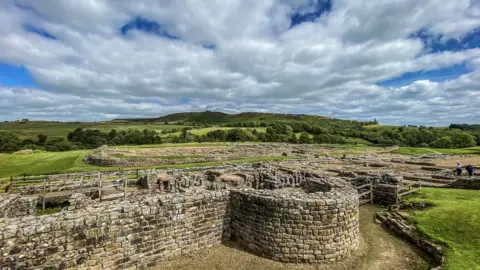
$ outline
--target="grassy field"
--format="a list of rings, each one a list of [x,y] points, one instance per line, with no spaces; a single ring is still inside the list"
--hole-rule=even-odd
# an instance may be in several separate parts
[[[391,153],[400,154],[410,155],[439,154],[456,154],[460,155],[463,154],[469,154],[480,155],[480,147],[465,148],[457,149],[448,149],[426,148],[404,147],[402,147],[397,150],[392,151]]]
[[[420,194],[408,199],[412,201],[428,201],[436,206],[423,211],[416,211],[412,217],[417,224],[419,229],[434,240],[446,246],[446,262],[445,269],[455,270],[480,269],[480,191],[470,190],[425,188],[420,191]]]
[[[7,181],[10,176],[17,176],[23,174],[49,174],[70,172],[91,171],[111,171],[120,169],[115,167],[102,167],[90,165],[84,162],[84,156],[89,152],[86,150],[78,150],[80,151],[57,152],[47,152],[28,154],[0,154],[0,181]],[[227,162],[235,163],[244,162],[255,162],[271,160],[279,160],[292,158],[293,157],[273,156],[257,157],[232,160],[215,161],[211,162],[184,164],[168,165],[144,167],[142,168],[183,168],[205,166],[212,166]]]
[[[152,129],[158,132],[165,129],[182,128],[186,126],[176,125],[152,124],[133,123],[135,124],[125,123],[99,122],[96,123],[92,122],[51,122],[33,121],[24,123],[18,122],[10,122],[6,123],[4,122],[0,123],[0,131],[8,131],[16,133],[21,139],[31,139],[36,140],[38,134],[43,134],[49,137],[66,137],[68,133],[79,127],[83,128],[96,129],[107,132],[113,129],[119,131],[131,129],[136,129],[140,130],[147,129]]]
[[[59,152],[46,152],[30,154],[0,154],[0,179],[3,178],[23,174],[33,174],[56,173],[71,171],[81,171],[83,170],[88,171],[97,170],[101,167],[92,166],[84,163],[83,158],[88,151],[82,150],[77,151]]]

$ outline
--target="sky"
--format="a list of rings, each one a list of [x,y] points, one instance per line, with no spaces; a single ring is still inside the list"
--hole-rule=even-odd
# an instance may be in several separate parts
[[[189,0],[0,0],[0,121],[19,119],[69,121],[95,121],[135,117],[155,117],[177,112],[210,110],[237,113],[246,111],[313,114],[344,119],[367,120],[377,119],[380,123],[393,125],[416,124],[438,126],[454,123],[480,123],[480,0],[378,0],[362,1],[340,0],[220,0],[201,1]]]

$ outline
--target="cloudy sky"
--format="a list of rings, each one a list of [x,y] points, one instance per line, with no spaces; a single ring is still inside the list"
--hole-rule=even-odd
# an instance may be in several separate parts
[[[232,113],[250,111],[315,114],[346,119],[371,120],[375,118],[385,124],[413,124],[442,125],[454,122],[480,123],[480,0],[378,0],[362,1],[340,0],[135,0],[0,0],[0,121],[24,118],[59,120],[102,120],[131,117],[153,117],[175,112],[214,110]]]

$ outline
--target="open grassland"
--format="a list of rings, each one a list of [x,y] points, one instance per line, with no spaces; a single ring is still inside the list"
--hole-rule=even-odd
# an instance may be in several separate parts
[[[455,270],[480,269],[480,191],[472,190],[424,188],[416,195],[408,200],[415,201],[428,201],[435,206],[423,211],[416,211],[413,216],[413,220],[417,223],[419,229],[434,240],[443,244],[446,248],[446,262],[445,269]]]
[[[31,139],[36,140],[38,134],[43,134],[49,137],[66,137],[68,133],[73,131],[78,128],[98,129],[104,132],[107,132],[113,129],[119,131],[131,129],[143,130],[144,129],[156,130],[157,132],[166,129],[182,128],[186,126],[180,125],[148,124],[136,123],[124,123],[102,122],[54,122],[32,121],[30,122],[4,122],[0,123],[0,131],[8,131],[16,133],[21,139]]]
[[[416,155],[420,155],[443,154],[450,154],[459,155],[466,154],[470,155],[472,154],[476,155],[480,155],[480,147],[465,148],[455,149],[450,149],[428,148],[424,148],[406,147],[402,147],[394,151],[390,152],[395,154]]]
[[[29,154],[0,154],[0,182],[8,180],[10,176],[17,176],[23,174],[48,174],[72,172],[103,171],[110,171],[119,170],[119,168],[113,167],[102,167],[90,165],[84,162],[84,156],[89,152],[85,150],[78,151],[58,152],[45,152]],[[266,156],[264,157],[254,157],[231,160],[224,160],[208,162],[153,166],[145,167],[140,168],[182,168],[208,166],[213,166],[221,164],[225,162],[235,163],[248,162],[289,159],[293,157],[275,156]],[[134,168],[126,168],[129,169],[136,169]]]
[[[83,158],[88,151],[80,150],[79,151],[57,152],[47,152],[28,154],[0,154],[0,179],[5,177],[14,176],[22,174],[35,174],[58,173],[72,171],[93,170],[97,170],[101,167],[91,166],[83,162]]]

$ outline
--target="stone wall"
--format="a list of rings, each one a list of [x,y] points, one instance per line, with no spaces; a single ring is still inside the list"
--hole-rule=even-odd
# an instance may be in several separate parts
[[[469,189],[474,190],[480,190],[480,178],[476,177],[474,178],[467,178],[459,179],[449,184],[447,187],[450,188]]]
[[[397,190],[399,189],[398,186],[394,185],[384,184],[375,184],[373,188],[373,197],[374,203],[382,204],[385,205],[389,205],[396,204],[397,202],[397,197],[398,193]]]
[[[358,245],[359,229],[358,225],[359,204],[356,190],[345,187],[344,189],[325,192],[307,193],[299,190],[290,192],[280,190],[267,190],[243,189],[231,191],[232,203],[232,240],[247,250],[255,254],[278,261],[294,263],[308,263],[331,262],[339,261],[347,257]]]
[[[38,198],[35,196],[29,196],[25,197],[18,195],[12,195],[0,194],[0,218],[11,218],[27,216],[35,216],[37,212],[36,211],[36,207]]]
[[[143,269],[163,260],[220,243],[222,239],[229,237],[230,228],[229,213],[229,193],[225,191],[200,191],[192,193],[133,198],[129,201],[122,201],[98,203],[76,211],[68,211],[46,216],[0,219],[0,269],[57,269],[91,267],[91,269],[125,269],[132,266]]]

